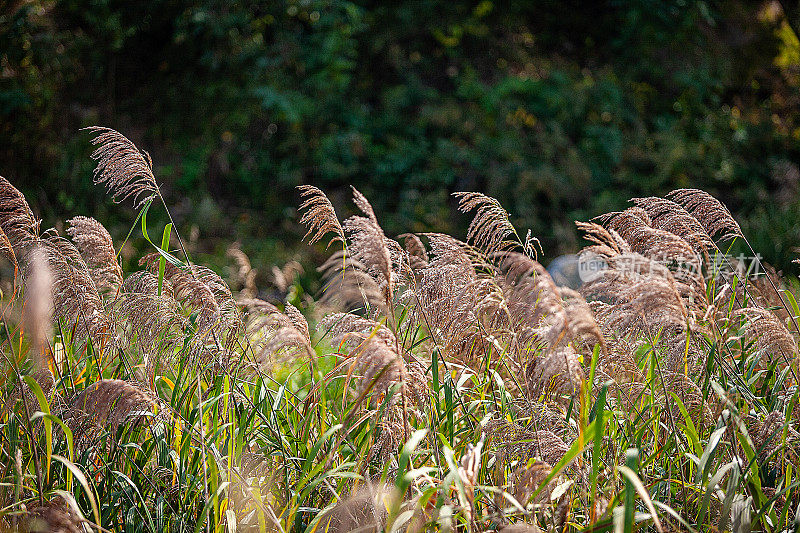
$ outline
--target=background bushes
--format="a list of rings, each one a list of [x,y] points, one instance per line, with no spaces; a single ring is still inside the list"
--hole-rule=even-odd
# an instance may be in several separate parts
[[[551,254],[574,251],[580,246],[572,221],[623,208],[630,196],[659,195],[677,187],[701,187],[727,202],[768,261],[787,269],[800,241],[798,185],[800,181],[800,45],[778,2],[611,0],[603,2],[445,2],[425,0],[386,2],[327,0],[231,3],[211,0],[95,0],[35,1],[6,3],[0,19],[0,172],[23,190],[39,214],[52,221],[79,211],[109,220],[130,220],[109,212],[91,181],[88,136],[77,134],[79,127],[97,124],[115,127],[149,150],[182,224],[197,224],[206,244],[238,237],[251,256],[293,254],[300,234],[294,223],[295,185],[309,182],[344,200],[352,183],[372,199],[388,232],[415,230],[459,231],[467,225],[454,212],[452,190],[480,190],[497,197],[515,218],[514,223],[540,237]]]

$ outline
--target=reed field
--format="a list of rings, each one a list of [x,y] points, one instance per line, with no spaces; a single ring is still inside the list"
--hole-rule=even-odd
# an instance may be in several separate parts
[[[386,235],[368,198],[354,188],[351,196],[358,214],[342,220],[322,189],[301,185],[298,219],[307,229],[307,242],[330,255],[318,268],[325,288],[313,298],[261,301],[252,278],[254,266],[239,248],[230,251],[235,276],[228,280],[194,261],[177,226],[156,229],[146,220],[155,210],[172,220],[149,156],[116,130],[92,127],[96,185],[139,212],[127,236],[144,237],[151,247],[130,273],[121,269],[120,249],[100,221],[79,215],[66,222],[64,231],[43,228],[11,177],[0,179],[0,246],[3,255],[0,339],[0,531],[152,531],[197,532],[495,531],[510,532],[615,531],[779,532],[800,530],[798,307],[792,283],[763,263],[726,207],[701,189],[679,189],[663,197],[645,197],[577,226],[588,243],[576,263],[582,283],[572,288],[557,284],[542,264],[548,257],[533,234],[515,226],[499,201],[478,192],[456,193],[459,209],[473,217],[465,242],[443,233]]]

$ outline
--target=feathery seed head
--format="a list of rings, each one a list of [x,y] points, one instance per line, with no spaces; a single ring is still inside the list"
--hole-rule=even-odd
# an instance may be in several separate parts
[[[94,218],[78,216],[68,220],[69,226],[67,232],[71,237],[81,254],[98,289],[104,289],[116,292],[123,282],[123,275],[122,270],[117,260],[112,238],[104,226]]]
[[[86,129],[97,135],[90,141],[97,147],[92,154],[92,158],[98,162],[94,172],[94,182],[105,186],[113,201],[119,203],[133,196],[134,205],[137,209],[147,202],[160,194],[159,188],[152,170],[152,162],[148,154],[139,150],[127,137],[112,129],[104,127],[90,127]]]
[[[741,228],[729,211],[720,201],[704,191],[696,189],[679,189],[671,192],[667,195],[668,198],[680,205],[698,221],[710,236],[719,237],[723,240],[727,240],[742,236]]]
[[[300,219],[300,223],[307,226],[308,230],[303,239],[309,238],[309,244],[313,244],[319,241],[327,234],[333,232],[334,236],[327,246],[336,241],[345,244],[345,235],[332,204],[326,195],[319,188],[309,185],[300,185],[301,196],[306,198],[299,208],[300,211],[305,211]]]

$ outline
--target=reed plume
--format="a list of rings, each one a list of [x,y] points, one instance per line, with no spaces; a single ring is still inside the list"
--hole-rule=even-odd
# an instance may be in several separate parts
[[[794,361],[797,351],[797,344],[793,336],[783,323],[770,311],[762,308],[754,307],[748,307],[737,310],[733,313],[732,318],[743,318],[745,335],[755,338],[756,346],[762,357],[762,361],[768,365],[773,355],[778,356],[779,363],[791,365]]]
[[[117,260],[112,238],[104,226],[92,217],[79,216],[68,220],[69,226],[66,231],[71,237],[87,265],[90,274],[98,290],[105,290],[116,292],[122,284],[123,280],[122,270]]]
[[[528,428],[508,420],[492,419],[486,426],[486,431],[491,440],[492,447],[496,452],[500,464],[509,465],[515,461],[519,464],[526,464],[529,460],[537,458],[551,464],[557,464],[568,450],[569,446],[556,434],[548,429],[540,429]]]
[[[331,341],[335,345],[348,341],[350,337],[354,335],[360,339],[375,335],[388,345],[396,345],[396,338],[393,332],[383,324],[374,320],[351,313],[330,313],[323,318],[319,325],[326,333],[331,335]]]
[[[552,480],[543,488],[531,503],[532,496],[539,488],[552,471],[552,466],[546,461],[535,460],[530,464],[519,463],[512,473],[509,480],[509,491],[522,506],[526,507],[528,503],[543,504],[549,503],[552,490],[556,488],[556,479]],[[515,529],[505,528],[501,531],[513,531]]]
[[[457,192],[453,194],[459,201],[458,207],[461,212],[466,213],[473,210],[477,211],[467,230],[467,241],[473,243],[478,248],[483,250],[488,255],[515,245],[513,241],[509,242],[507,238],[512,235],[516,235],[516,231],[510,221],[509,215],[496,199],[478,192]]]
[[[285,315],[289,318],[294,328],[300,333],[309,344],[311,343],[311,337],[308,323],[305,317],[299,309],[290,303],[286,302],[284,309]]]
[[[39,228],[41,221],[36,218],[22,193],[9,183],[7,179],[0,176],[0,226],[17,257],[24,253],[25,247],[39,239]]]
[[[702,224],[681,205],[671,200],[657,197],[633,198],[633,203],[647,212],[651,220],[652,227],[669,232],[683,239],[691,245],[698,254],[706,254],[715,248],[715,244]]]
[[[64,415],[64,420],[72,430],[80,447],[89,447],[98,436],[97,429],[107,429],[113,437],[119,428],[122,424],[143,424],[152,418],[156,402],[152,396],[137,386],[122,380],[112,379],[103,379],[91,385],[73,399]]]
[[[746,415],[745,422],[749,434],[753,440],[755,446],[755,450],[761,458],[766,459],[773,455],[781,446],[781,440],[783,431],[786,427],[789,439],[796,441],[800,435],[791,425],[787,428],[787,421],[785,415],[780,411],[776,410],[768,413],[753,413]]]
[[[381,323],[349,313],[335,313],[324,317],[319,326],[331,334],[331,341],[344,356],[348,366],[347,379],[348,383],[352,374],[360,376],[360,394],[374,389],[380,395],[386,395],[394,385],[398,386],[399,397],[402,402],[403,434],[407,434],[408,425],[407,418],[410,403],[419,407],[427,404],[427,383],[424,367],[416,361],[413,355],[407,352],[402,352],[395,334]],[[389,404],[390,407],[396,404],[397,397],[393,397]]]
[[[407,384],[409,380],[405,362],[400,355],[395,352],[394,348],[377,337],[363,337],[359,335],[353,335],[348,340],[351,345],[355,344],[348,357],[353,360],[352,367],[359,376],[361,385],[359,392],[372,389],[383,395],[388,394],[390,388],[395,385],[399,385],[401,398],[407,396],[409,392]],[[394,404],[397,400],[391,400],[390,405]]]
[[[585,376],[574,347],[582,345],[599,344],[605,353],[605,340],[589,306],[580,294],[567,288],[558,288],[544,267],[526,255],[511,252],[502,255],[501,268],[506,274],[500,280],[508,311],[512,320],[511,326],[522,348],[520,357],[528,393],[534,399],[544,394],[565,394],[573,396],[580,392]],[[536,346],[541,347],[538,352],[529,349]]]
[[[408,269],[408,280],[412,290],[408,294],[413,296],[413,290],[417,284],[421,282],[421,274],[424,268],[428,266],[430,259],[424,244],[418,236],[414,234],[408,233],[399,236],[403,241]]]
[[[297,277],[304,272],[303,266],[297,260],[292,260],[279,267],[277,265],[273,265],[271,272],[271,281],[281,293],[287,293]]]
[[[129,139],[122,134],[110,128],[94,126],[86,129],[97,135],[91,141],[96,147],[91,156],[97,163],[94,173],[94,183],[105,186],[106,190],[112,197],[113,201],[118,203],[132,197],[136,209],[161,194],[152,169],[152,161],[147,153],[139,150]]]
[[[100,296],[87,266],[77,248],[71,242],[51,232],[40,241],[40,248],[46,256],[52,276],[52,290],[54,315],[65,322],[68,327],[74,327],[78,338],[91,337],[99,349],[112,333],[112,326]]]
[[[639,345],[638,341],[628,336],[620,336],[610,330],[605,336],[607,348],[605,352],[600,351],[595,377],[594,391],[604,382],[610,380],[620,383],[636,381],[643,381],[644,377],[637,363],[636,352]]]
[[[376,315],[386,311],[386,302],[385,293],[379,284],[368,272],[368,267],[343,251],[337,251],[317,269],[321,273],[324,286],[324,291],[320,301],[326,307],[338,307],[350,310],[365,309],[371,314]]]
[[[316,356],[316,354],[308,339],[296,328],[292,326],[283,326],[268,335],[266,339],[257,348],[256,361],[259,365],[266,366],[272,363],[284,363],[296,361],[299,355],[305,356],[309,361],[313,362]]]
[[[666,230],[657,229],[651,226],[652,221],[646,211],[638,207],[633,207],[620,212],[609,213],[598,217],[608,229],[613,230],[629,244],[632,251],[648,257],[662,260],[691,261],[697,261],[697,254],[694,249],[689,243],[679,236]]]
[[[377,533],[382,531],[388,517],[386,501],[393,496],[386,487],[367,485],[356,491],[348,497],[340,501],[322,513],[317,527],[318,531],[332,533]]]
[[[543,394],[564,394],[575,397],[579,394],[585,377],[578,355],[572,347],[566,346],[548,350],[540,355],[532,357],[525,370],[526,383],[531,398],[536,399]]]
[[[563,310],[560,328],[566,333],[565,337],[574,341],[582,340],[587,344],[599,344],[603,352],[606,348],[605,338],[595,319],[590,306],[579,292],[565,287],[559,287],[559,293],[562,299]]]
[[[10,261],[15,268],[17,267],[17,261],[13,246],[5,233],[0,226],[0,254]],[[16,282],[16,278],[14,281]]]
[[[147,294],[153,296],[158,296],[159,292],[159,281],[157,276],[146,270],[130,273],[125,279],[121,288],[122,292],[127,293]],[[171,283],[167,278],[161,279],[161,295],[171,298],[175,297],[174,289]]]
[[[43,505],[33,507],[23,516],[20,526],[20,533],[89,533],[93,531],[72,498],[72,502],[68,501],[62,496],[58,496]]]
[[[50,348],[52,337],[53,291],[53,276],[49,266],[46,254],[42,249],[36,248],[28,255],[29,265],[29,274],[25,283],[24,302],[24,328],[31,340],[31,347],[38,366],[44,363],[42,356]]]
[[[307,226],[308,230],[303,239],[309,239],[308,244],[313,244],[319,241],[328,233],[334,234],[328,245],[338,241],[344,245],[346,241],[344,231],[332,204],[326,195],[319,188],[309,185],[301,185],[297,187],[301,192],[301,197],[306,198],[299,208],[300,211],[305,211],[300,219],[300,223]]]
[[[425,328],[448,357],[468,366],[476,354],[482,353],[486,340],[480,329],[481,318],[479,314],[480,291],[483,281],[473,265],[473,261],[481,262],[480,255],[465,243],[444,234],[425,234],[431,246],[431,258],[427,265],[418,272],[419,281],[414,285],[415,320]]]
[[[170,282],[177,300],[190,309],[198,313],[198,325],[200,330],[206,333],[216,331],[227,337],[228,342],[235,341],[233,333],[239,330],[241,324],[241,320],[236,303],[228,286],[215,272],[208,268],[194,265],[185,268],[165,261],[164,278]],[[153,275],[158,273],[160,254],[153,252],[141,258],[140,265],[146,265]]]
[[[688,311],[669,269],[638,254],[626,254],[609,259],[609,268],[600,272],[598,278],[584,285],[581,290],[581,294],[590,299],[594,299],[599,303],[593,304],[596,319],[603,325],[624,335],[637,332],[642,328],[655,334],[658,329],[665,328],[674,333],[684,332],[687,328]]]
[[[348,250],[359,264],[364,266],[368,274],[375,280],[383,294],[387,309],[393,305],[395,283],[399,273],[394,266],[400,259],[396,252],[400,245],[391,246],[377,220],[371,205],[360,192],[353,188],[354,201],[367,217],[353,216],[347,219],[343,226],[345,232],[349,237],[349,245]],[[394,259],[391,248],[395,249]]]
[[[335,254],[320,268],[325,282],[325,294],[322,301],[328,304],[336,302],[348,309],[367,307],[374,314],[393,314],[396,286],[410,270],[407,263],[407,255],[397,242],[386,237],[368,200],[356,189],[352,188],[354,202],[365,216],[354,215],[350,217],[339,227],[334,228],[337,235],[347,247]],[[316,238],[322,236],[327,230],[320,234],[318,228],[323,227],[333,228],[335,215],[328,201],[320,191],[307,189],[314,200],[304,218]]]
[[[535,260],[523,254],[515,252],[509,252],[501,256],[500,268],[505,274],[502,283],[503,289],[509,304],[509,312],[517,323],[536,328],[542,317],[559,313],[563,308],[560,291],[545,268]]]
[[[239,295],[244,298],[256,298],[258,291],[255,282],[257,274],[257,270],[253,268],[249,258],[241,249],[240,244],[237,242],[227,248],[226,255],[234,259],[236,263],[237,267],[235,278],[240,288]]]
[[[660,375],[662,387],[657,388],[654,400],[659,407],[661,422],[665,425],[670,425],[670,417],[674,420],[681,420],[683,416],[670,393],[680,398],[692,420],[698,426],[710,424],[713,419],[710,405],[713,405],[713,398],[708,399],[704,398],[703,391],[691,377],[682,371],[668,371]]]
[[[377,459],[376,470],[382,474],[383,470],[386,469],[389,478],[396,476],[397,471],[399,466],[397,462],[396,453],[402,443],[403,445],[404,425],[401,409],[397,406],[390,407],[386,415],[375,421],[376,430],[374,436],[374,442],[370,449],[367,463],[373,459]]]
[[[748,280],[748,283],[737,286],[743,292],[746,287],[746,294],[751,302],[750,306],[762,307],[771,311],[785,324],[789,324],[792,317],[789,311],[788,299],[785,293],[791,289],[786,285],[783,274],[767,263],[760,262],[764,273],[752,273],[757,275]],[[743,295],[738,301],[746,305],[746,300]],[[741,270],[746,271],[745,265],[741,265]]]
[[[698,254],[693,246],[681,237],[666,230],[657,229],[651,226],[652,221],[646,211],[638,206],[621,212],[610,213],[597,218],[604,221],[606,227],[617,232],[630,246],[630,250],[669,267],[675,279],[682,287],[687,297],[691,296],[701,308],[701,313],[705,311],[706,298],[705,283],[702,274],[702,262],[703,256]]]
[[[275,362],[284,362],[293,361],[300,355],[305,356],[312,364],[316,357],[316,353],[311,343],[308,325],[302,313],[290,304],[286,304],[284,314],[275,306],[267,302],[256,299],[250,299],[240,302],[248,308],[248,335],[256,355],[256,362],[262,365]]]
[[[727,208],[718,200],[704,191],[696,189],[679,189],[668,193],[667,198],[679,204],[697,220],[711,237],[717,237],[723,240],[729,240],[743,235],[740,227]]]
[[[127,340],[129,347],[137,346],[143,357],[146,374],[151,378],[159,359],[171,360],[172,348],[180,347],[186,332],[189,328],[189,322],[183,315],[179,303],[174,299],[172,287],[168,280],[162,280],[161,294],[158,293],[158,278],[148,271],[139,271],[128,276],[123,283],[120,293],[113,303],[112,307],[122,338]]]

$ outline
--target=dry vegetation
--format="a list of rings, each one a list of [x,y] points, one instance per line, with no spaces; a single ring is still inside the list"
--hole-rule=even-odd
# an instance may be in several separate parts
[[[0,429],[0,528],[16,531],[506,531],[618,530],[781,531],[798,527],[797,303],[777,275],[755,278],[718,267],[730,241],[748,242],[726,208],[701,190],[678,190],[664,198],[635,198],[633,207],[578,224],[591,244],[584,250],[606,266],[577,291],[556,285],[537,259],[538,241],[520,235],[498,201],[478,193],[458,194],[460,209],[474,214],[466,243],[441,233],[387,237],[368,199],[353,188],[353,201],[361,213],[341,222],[323,191],[303,185],[302,219],[311,243],[327,240],[334,251],[322,268],[325,292],[305,309],[258,300],[248,259],[237,247],[231,250],[242,290],[235,293],[214,271],[192,263],[178,234],[177,252],[170,247],[171,224],[135,273],[123,273],[113,241],[100,222],[83,216],[69,220],[68,239],[53,230],[42,231],[23,195],[0,177],[0,245],[10,273],[2,299],[2,383],[4,391]],[[154,202],[164,203],[148,157],[117,131],[97,128],[95,180],[117,201],[133,198],[143,217]]]

